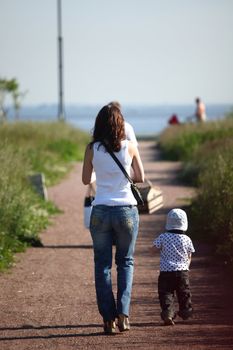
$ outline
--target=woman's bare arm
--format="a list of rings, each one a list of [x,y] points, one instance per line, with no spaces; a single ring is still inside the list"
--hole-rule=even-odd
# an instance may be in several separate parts
[[[82,181],[84,185],[90,184],[91,182],[91,178],[93,170],[92,160],[93,158],[93,150],[90,144],[86,146],[86,149],[84,159],[82,173]]]
[[[131,142],[129,142],[129,153],[132,159],[133,176],[132,178],[134,182],[144,182],[144,171],[140,155],[137,147]]]

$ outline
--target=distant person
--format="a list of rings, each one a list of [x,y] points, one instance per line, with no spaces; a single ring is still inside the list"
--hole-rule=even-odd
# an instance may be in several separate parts
[[[177,115],[175,114],[173,114],[169,119],[168,123],[171,125],[179,125],[180,123]]]
[[[186,212],[178,208],[169,211],[166,221],[166,231],[158,236],[159,237],[154,240],[153,245],[160,250],[160,273],[158,281],[158,291],[161,310],[161,317],[164,322],[164,325],[175,325],[174,320],[176,316],[174,303],[175,291],[178,299],[179,307],[178,315],[184,320],[192,317],[193,310],[191,300],[191,295],[189,281],[189,268],[191,261],[191,254],[195,251],[191,239],[186,234],[188,223]]]
[[[196,101],[196,106],[195,115],[197,122],[205,122],[206,120],[206,112],[205,105],[201,100],[199,97],[197,99],[196,97],[195,103]]]

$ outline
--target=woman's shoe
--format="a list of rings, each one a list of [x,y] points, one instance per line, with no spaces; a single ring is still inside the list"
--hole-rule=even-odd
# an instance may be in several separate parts
[[[105,321],[104,324],[104,333],[109,335],[117,333],[116,332],[116,325],[115,321],[111,320],[112,321]]]
[[[118,327],[120,332],[126,331],[130,330],[130,327],[129,318],[123,314],[119,314],[118,317]]]

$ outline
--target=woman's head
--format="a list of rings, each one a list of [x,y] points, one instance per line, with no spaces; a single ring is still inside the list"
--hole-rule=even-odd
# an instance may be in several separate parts
[[[105,141],[111,146],[112,150],[116,152],[120,150],[121,146],[121,141],[125,139],[125,135],[124,118],[118,106],[114,104],[110,104],[103,107],[99,112],[96,118],[93,135],[93,142],[100,141],[98,142]]]

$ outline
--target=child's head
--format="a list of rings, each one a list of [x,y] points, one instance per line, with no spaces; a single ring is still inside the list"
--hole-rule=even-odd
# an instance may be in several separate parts
[[[170,231],[173,230],[187,231],[188,225],[187,215],[186,214],[184,210],[177,208],[170,210],[168,214],[167,215],[166,226],[166,230]]]

